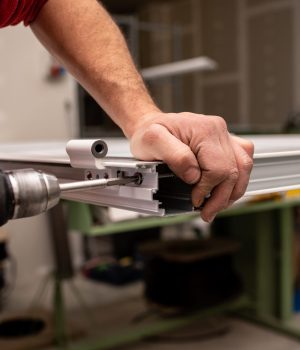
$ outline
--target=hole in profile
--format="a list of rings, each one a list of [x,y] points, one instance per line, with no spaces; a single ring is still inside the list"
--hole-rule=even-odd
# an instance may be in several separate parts
[[[101,144],[96,144],[94,150],[95,148],[96,153],[100,153],[104,150],[104,146]]]
[[[43,320],[31,318],[18,318],[20,319],[15,319],[3,321],[0,324],[0,338],[16,338],[21,337],[32,336],[40,333],[45,327],[45,323]]]
[[[88,172],[87,174],[87,178],[88,180],[92,180],[93,176],[91,172]]]
[[[91,149],[92,155],[96,158],[102,158],[106,156],[108,150],[107,146],[105,142],[101,140],[97,140],[92,144]]]
[[[136,179],[135,184],[140,185],[143,183],[143,175],[140,173],[135,173],[134,176],[137,177],[137,181]]]

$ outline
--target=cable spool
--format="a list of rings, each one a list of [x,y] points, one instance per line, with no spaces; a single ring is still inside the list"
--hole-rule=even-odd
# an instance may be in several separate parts
[[[233,254],[239,250],[239,244],[233,241],[216,239],[210,239],[208,240],[182,240],[147,243],[141,247],[141,253],[145,258],[144,276],[145,284],[145,294],[146,298],[150,303],[158,306],[162,309],[172,309],[180,312],[210,307],[225,302],[238,296],[242,290],[242,285],[241,281],[233,267]]]

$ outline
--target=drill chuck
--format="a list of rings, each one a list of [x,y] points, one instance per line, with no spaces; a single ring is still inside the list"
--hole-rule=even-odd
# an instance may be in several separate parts
[[[46,211],[56,205],[60,199],[60,189],[58,181],[56,177],[52,175],[30,169],[23,169],[13,171],[1,172],[0,177],[0,191],[2,192],[1,197],[2,205],[0,219],[0,225],[2,225],[11,219],[21,218],[34,216]]]

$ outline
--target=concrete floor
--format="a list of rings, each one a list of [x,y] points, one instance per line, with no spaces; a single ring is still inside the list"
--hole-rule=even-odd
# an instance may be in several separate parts
[[[203,327],[203,322],[199,321],[192,324],[184,330],[178,330],[168,333],[168,338],[161,340],[159,338],[141,342],[125,347],[121,347],[121,349],[132,350],[192,350],[198,349],[213,350],[231,350],[235,349],[242,350],[300,350],[300,342],[288,338],[266,329],[243,321],[238,319],[226,318],[221,318],[219,322],[225,322],[229,329],[225,334],[207,338],[200,340],[191,336],[191,340],[185,341],[179,340],[187,337],[185,336],[192,328],[191,335],[196,328]],[[93,330],[89,329],[88,332],[90,337],[100,339],[114,333],[113,330],[132,329],[132,319],[138,315],[145,311],[145,304],[142,298],[130,298],[125,301],[119,302],[99,308],[95,309],[93,313],[95,317],[97,325]],[[176,336],[177,340],[173,340]]]
[[[143,286],[139,283],[123,288],[116,288],[101,284],[89,282],[80,277],[75,282],[82,296],[90,307],[91,313],[87,313],[74,296],[71,286],[66,284],[64,288],[65,296],[68,312],[68,319],[80,329],[85,335],[79,339],[80,343],[86,339],[100,339],[104,337],[111,336],[125,329],[131,330],[137,326],[132,323],[133,319],[145,312],[147,307],[142,296]],[[173,340],[174,335],[178,337],[179,333],[185,336],[185,332],[197,329],[204,326],[197,323],[186,329],[169,333],[168,339],[160,340],[159,338],[141,342],[120,348],[128,350],[192,350],[196,349],[215,350],[281,350],[300,350],[300,342],[288,338],[252,324],[236,319],[220,319],[220,323],[225,322],[229,327],[229,331],[223,335],[200,340],[191,336],[188,341]],[[9,300],[6,311],[28,308],[29,302],[38,286],[31,286],[30,290],[16,288]],[[49,290],[47,295],[43,300],[43,307],[50,309],[52,297]],[[153,322],[151,318],[140,322],[139,325]]]
[[[267,331],[266,330],[238,320],[229,320],[231,329],[226,335],[201,341],[195,341],[176,343],[157,342],[155,343],[141,343],[126,349],[130,350],[184,350],[194,350],[198,349],[213,350],[234,350],[232,349],[241,350],[300,350],[300,343],[283,337],[271,332]]]

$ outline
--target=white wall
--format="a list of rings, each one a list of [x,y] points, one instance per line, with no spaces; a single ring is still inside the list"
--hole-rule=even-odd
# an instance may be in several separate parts
[[[51,82],[46,79],[46,75],[50,56],[35,38],[31,30],[21,25],[0,30],[0,142],[8,142],[42,140],[66,140],[76,136],[76,124],[77,120],[75,98],[75,84],[72,78],[65,76],[61,81]],[[42,215],[37,217],[11,222],[5,228],[8,232],[10,243],[10,250],[17,260],[18,264],[18,273],[17,288],[31,288],[32,280],[40,279],[43,273],[51,268],[52,264],[51,246],[48,237],[49,230],[46,215]]]
[[[35,38],[30,29],[22,26],[0,29],[0,141],[52,140],[57,139],[62,140],[67,139],[74,135],[75,131],[75,127],[74,123],[76,116],[74,102],[74,85],[73,81],[69,76],[65,76],[61,81],[50,82],[46,78],[50,55],[47,52]],[[71,105],[71,109],[66,108],[66,104]]]

